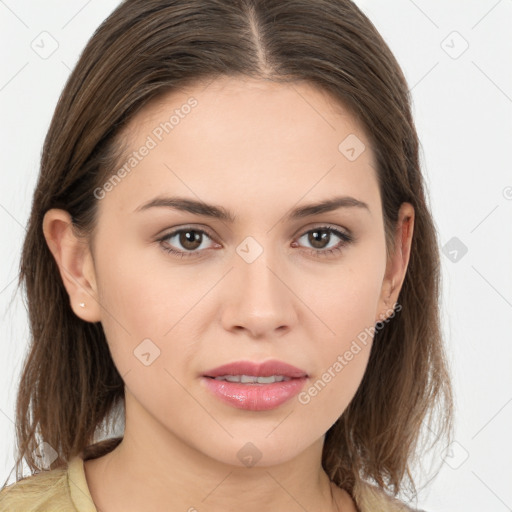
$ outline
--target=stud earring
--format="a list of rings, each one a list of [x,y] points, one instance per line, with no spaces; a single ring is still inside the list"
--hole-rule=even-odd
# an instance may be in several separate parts
[[[85,303],[84,302],[80,302],[79,305],[80,307],[85,308]]]

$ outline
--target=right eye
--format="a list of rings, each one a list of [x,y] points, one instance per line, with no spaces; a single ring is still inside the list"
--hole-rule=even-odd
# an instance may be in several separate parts
[[[179,257],[198,257],[204,248],[200,251],[198,251],[202,244],[204,236],[210,238],[210,236],[205,230],[194,228],[181,228],[170,233],[159,239],[162,249],[168,253],[173,254]],[[180,244],[184,249],[176,249],[171,246],[170,247],[168,242],[173,239],[175,239],[175,244]]]

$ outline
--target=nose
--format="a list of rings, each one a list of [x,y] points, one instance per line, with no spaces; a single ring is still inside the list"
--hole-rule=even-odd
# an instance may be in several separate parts
[[[225,330],[232,331],[247,331],[251,337],[267,339],[280,336],[292,329],[298,320],[297,307],[300,302],[294,289],[297,285],[290,268],[286,268],[284,259],[267,250],[263,250],[255,260],[244,259],[243,252],[234,255],[234,268],[229,274],[225,283],[225,292],[223,296],[222,323]]]

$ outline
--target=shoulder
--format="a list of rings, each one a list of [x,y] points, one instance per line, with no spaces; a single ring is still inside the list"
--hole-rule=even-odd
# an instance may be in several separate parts
[[[380,512],[426,512],[412,507],[412,506],[403,502],[398,499],[393,497],[388,494],[381,488],[366,482],[362,482],[354,488],[354,498],[359,508],[360,512],[371,512],[377,510]]]
[[[77,455],[68,462],[68,467],[47,471],[43,471],[22,479],[17,482],[6,487],[0,491],[0,512],[98,512],[91,497],[84,470],[84,461],[81,455]]]
[[[75,510],[71,500],[67,475],[67,469],[62,468],[49,471],[42,471],[33,475],[24,478],[10,485],[3,488],[0,492],[0,512],[69,512]]]

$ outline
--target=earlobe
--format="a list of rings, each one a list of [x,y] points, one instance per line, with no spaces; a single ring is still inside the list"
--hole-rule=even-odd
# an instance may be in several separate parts
[[[88,242],[76,236],[73,231],[71,217],[67,211],[59,209],[50,209],[45,214],[42,225],[44,237],[49,248],[57,264],[64,285],[69,295],[71,307],[77,316],[87,322],[100,322],[100,307],[98,301],[94,265]]]
[[[400,208],[395,236],[395,249],[394,253],[387,262],[386,273],[383,281],[378,311],[380,312],[376,321],[382,321],[389,317],[393,310],[398,298],[406,273],[409,262],[414,228],[414,207],[409,203],[402,203]]]

